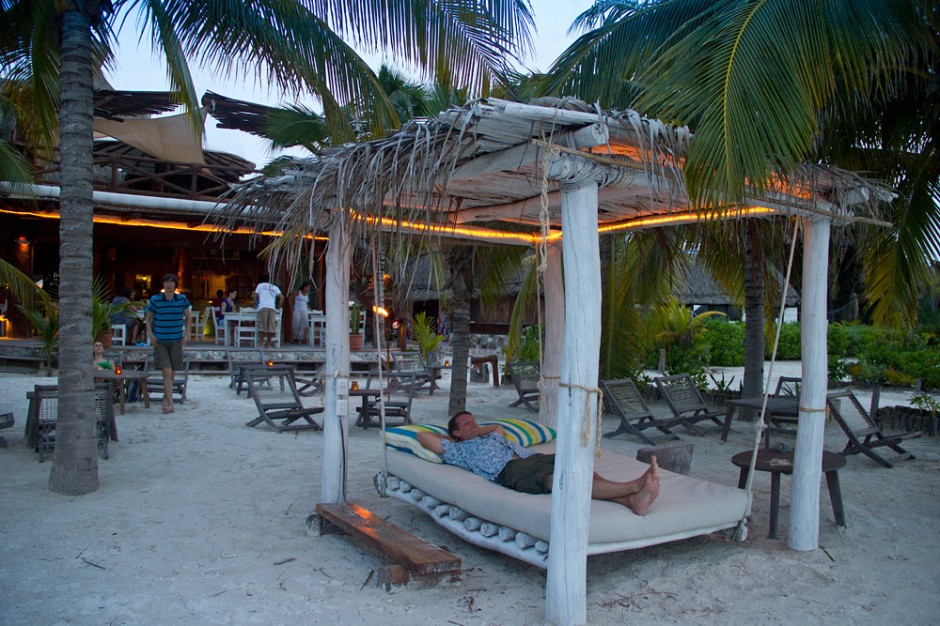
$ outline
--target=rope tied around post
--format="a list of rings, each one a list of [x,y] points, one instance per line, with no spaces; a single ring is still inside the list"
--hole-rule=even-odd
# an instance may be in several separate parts
[[[559,386],[562,388],[577,389],[585,392],[585,405],[584,416],[582,419],[582,445],[587,446],[590,441],[590,433],[591,423],[590,418],[592,406],[592,396],[596,413],[595,458],[599,458],[601,454],[601,425],[602,417],[600,411],[600,400],[602,396],[602,390],[598,387],[591,387],[570,383],[561,382]]]

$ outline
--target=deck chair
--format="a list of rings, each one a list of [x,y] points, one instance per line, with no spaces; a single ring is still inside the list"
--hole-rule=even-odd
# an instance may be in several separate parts
[[[506,367],[519,398],[509,406],[514,407],[524,404],[531,411],[538,412],[540,369],[539,362],[507,362]]]
[[[175,370],[172,385],[171,393],[173,402],[181,403],[185,403],[188,384],[188,379],[191,362],[191,357],[184,353],[182,358],[184,367],[180,370]],[[153,355],[148,355],[145,362],[144,369],[152,373],[147,379],[148,394],[152,395],[156,391],[158,391],[162,400],[165,393],[163,382],[163,375],[161,370],[155,369]]]
[[[56,437],[56,426],[59,413],[57,385],[36,385],[29,400],[27,423],[27,443],[39,453],[39,462],[44,462],[45,452],[54,449]],[[96,424],[99,454],[104,460],[109,458],[108,444],[111,439],[117,441],[116,424],[113,409],[113,385],[110,382],[95,384],[95,398]]]
[[[310,397],[315,395],[323,390],[323,365],[321,365],[312,372],[303,374],[303,376],[295,375],[295,379],[298,385],[298,393],[304,397]]]
[[[210,317],[214,335],[214,339],[215,345],[227,345],[227,333],[226,335],[227,324],[224,319],[220,320],[218,318],[219,307],[208,307],[206,310],[206,314]]]
[[[245,424],[251,428],[264,422],[277,432],[308,430],[321,430],[321,426],[311,417],[324,411],[323,407],[305,407],[298,392],[292,368],[273,366],[263,369],[249,369],[245,371],[249,392],[254,401],[259,415]],[[278,380],[279,384],[273,384],[274,379]]]
[[[240,393],[241,387],[244,382],[241,375],[242,367],[246,365],[260,365],[264,363],[264,355],[261,349],[253,348],[229,348],[227,351],[227,360],[230,379],[229,388],[236,389],[236,393]]]
[[[684,426],[693,432],[699,430],[693,425],[699,421],[710,420],[720,427],[724,425],[723,421],[724,413],[712,410],[705,402],[700,392],[688,373],[679,375],[655,378],[655,382],[660,393],[672,412],[674,417],[673,422]]]
[[[421,358],[420,353],[397,353],[393,354],[393,362],[392,373],[410,375],[414,376],[416,389],[422,388],[426,385],[433,386],[433,381],[431,372],[426,368]]]
[[[842,453],[846,455],[861,452],[886,468],[891,468],[892,464],[876,452],[875,448],[886,446],[902,455],[902,458],[914,459],[915,457],[899,445],[902,440],[920,437],[922,433],[917,432],[889,435],[885,435],[872,419],[851,390],[843,389],[828,392],[827,397],[827,405],[830,414],[846,434],[848,441]]]
[[[609,412],[618,416],[621,421],[617,429],[604,434],[604,438],[611,438],[623,434],[633,435],[645,443],[652,445],[657,445],[655,441],[641,431],[653,427],[669,435],[676,437],[669,428],[669,423],[655,418],[632,379],[627,378],[615,380],[602,380],[599,385],[603,392],[605,412]]]
[[[385,402],[385,426],[398,426],[412,423],[410,412],[417,385],[414,373],[405,373],[389,372],[383,376],[384,388],[380,397]],[[358,410],[358,416],[356,425],[366,429],[372,424],[381,425],[380,398],[368,399]],[[377,375],[370,374],[367,379],[366,388],[371,389],[378,386],[379,379]],[[390,423],[393,419],[397,423]]]

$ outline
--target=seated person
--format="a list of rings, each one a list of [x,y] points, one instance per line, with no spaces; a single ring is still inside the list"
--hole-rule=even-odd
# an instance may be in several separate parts
[[[111,303],[112,307],[117,308],[118,312],[111,315],[109,320],[112,325],[125,325],[125,335],[128,345],[134,345],[137,341],[139,319],[136,314],[139,309],[132,303],[134,292],[128,288],[124,288],[119,295],[115,296]]]
[[[95,370],[112,370],[113,366],[109,359],[104,356],[104,347],[101,341],[97,341],[93,343],[94,367]]]
[[[218,306],[217,313],[217,319],[221,322],[227,313],[236,311],[237,307],[237,289],[231,289],[226,297],[222,298]]]
[[[521,447],[505,438],[502,425],[478,426],[470,412],[463,411],[453,415],[448,424],[449,437],[429,432],[418,432],[418,441],[426,448],[442,456],[444,462],[470,471],[490,481],[521,492],[537,494],[551,493],[555,455],[536,453]],[[652,456],[649,470],[637,478],[627,482],[616,482],[608,480],[595,473],[592,485],[592,499],[612,501],[631,509],[636,515],[645,515],[659,493],[660,480],[656,458]]]

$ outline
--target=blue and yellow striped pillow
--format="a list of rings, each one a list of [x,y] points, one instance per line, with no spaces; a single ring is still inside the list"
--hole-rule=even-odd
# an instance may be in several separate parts
[[[425,460],[436,463],[442,463],[441,456],[421,446],[417,439],[418,433],[423,431],[447,435],[446,425],[429,424],[389,427],[384,432],[386,445],[398,450],[413,454]],[[482,421],[478,424],[482,426],[493,424],[500,424],[503,428],[507,439],[525,447],[536,445],[554,440],[556,436],[554,429],[530,420],[526,420],[506,418]]]

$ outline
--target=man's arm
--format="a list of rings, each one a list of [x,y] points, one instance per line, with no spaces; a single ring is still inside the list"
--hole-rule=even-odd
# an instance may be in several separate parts
[[[185,345],[187,341],[189,329],[191,325],[191,307],[184,308],[184,317],[183,336],[181,341],[181,345]]]
[[[480,426],[479,429],[481,435],[487,435],[494,432],[501,436],[505,437],[505,433],[503,427],[498,424],[491,424],[493,425]]]
[[[443,454],[442,442],[444,440],[453,442],[453,439],[445,435],[424,431],[417,433],[417,440],[423,447],[438,454]]]
[[[160,342],[156,337],[153,326],[153,315],[152,311],[148,309],[145,314],[145,320],[147,331],[149,335],[150,341],[154,345]]]

